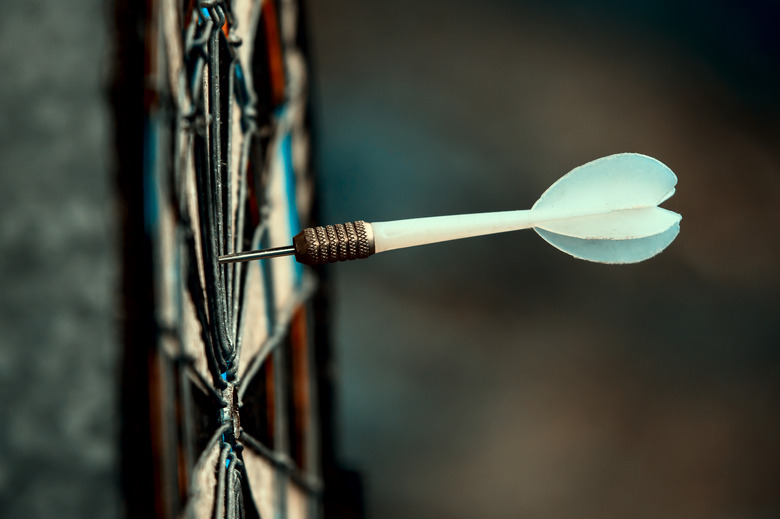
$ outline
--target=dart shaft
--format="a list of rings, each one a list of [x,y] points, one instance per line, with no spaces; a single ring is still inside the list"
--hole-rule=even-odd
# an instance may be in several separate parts
[[[530,228],[533,224],[532,212],[527,210],[509,211],[443,216],[371,223],[376,239],[376,252],[380,252],[453,240]]]

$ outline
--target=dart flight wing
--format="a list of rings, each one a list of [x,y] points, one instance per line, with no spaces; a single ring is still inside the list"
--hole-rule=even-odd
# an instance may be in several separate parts
[[[577,258],[604,263],[633,263],[645,260],[659,253],[673,241],[679,232],[680,215],[656,206],[674,194],[677,179],[673,172],[658,160],[640,154],[624,153],[601,158],[574,169],[550,187],[540,198],[531,210],[535,231],[555,247]]]

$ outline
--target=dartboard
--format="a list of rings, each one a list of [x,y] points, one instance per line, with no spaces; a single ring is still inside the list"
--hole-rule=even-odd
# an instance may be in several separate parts
[[[328,463],[327,396],[327,348],[321,340],[320,283],[318,275],[289,258],[243,264],[219,265],[217,257],[237,251],[286,245],[294,234],[312,221],[314,186],[310,157],[309,87],[304,20],[299,3],[293,0],[176,1],[154,0],[143,3],[118,2],[115,19],[120,33],[114,96],[120,188],[123,204],[125,274],[123,286],[125,345],[123,368],[123,479],[130,517],[317,517],[322,511],[323,465]]]

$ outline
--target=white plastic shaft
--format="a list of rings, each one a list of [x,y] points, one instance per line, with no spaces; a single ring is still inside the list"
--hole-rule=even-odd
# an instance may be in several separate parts
[[[516,210],[511,211],[432,217],[372,223],[376,253],[403,248],[483,235],[526,229],[532,227],[531,210]]]

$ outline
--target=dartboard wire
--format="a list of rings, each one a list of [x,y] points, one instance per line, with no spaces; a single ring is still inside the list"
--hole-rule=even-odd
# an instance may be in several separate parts
[[[248,108],[245,102],[253,99],[240,100],[238,94],[239,89],[246,91],[250,88],[242,83],[243,79],[237,74],[240,67],[240,59],[235,47],[241,42],[234,34],[238,24],[228,10],[226,17],[231,20],[227,41],[231,59],[228,78],[228,118],[229,137],[233,136],[235,112],[232,108],[237,100],[241,115],[241,126],[242,138],[240,146],[237,176],[238,191],[234,201],[233,196],[234,174],[232,149],[234,145],[234,138],[228,138],[226,155],[227,159],[226,169],[227,175],[227,217],[225,242],[227,251],[236,251],[240,246],[239,242],[243,237],[246,190],[246,168],[250,144],[254,131],[254,121],[243,115]],[[238,308],[244,269],[236,266],[230,266],[226,271],[226,298],[233,349],[232,361],[227,378],[234,377],[238,367],[239,338],[237,334]]]
[[[247,127],[247,133],[256,133],[275,136],[269,144],[267,149],[272,150],[277,149],[284,138],[291,135],[294,121],[290,114],[290,105],[304,105],[305,99],[299,95],[300,89],[289,91],[285,102],[264,127],[258,130],[255,123],[255,102],[256,96],[252,86],[252,76],[244,74],[241,62],[236,61],[236,70],[241,70],[240,78],[236,83],[235,94],[242,108],[242,127]],[[263,193],[261,207],[261,220],[265,224],[269,212],[269,201],[273,198],[268,191],[271,186],[267,186]],[[241,331],[244,320],[244,312],[239,312],[234,322],[236,329],[236,341],[240,343],[242,335]],[[242,152],[242,159],[243,163],[240,171],[244,174],[247,170],[246,165],[248,159],[251,139],[247,138],[244,142],[245,146]],[[266,172],[270,170],[276,157],[273,153],[264,154],[262,171]],[[258,8],[256,12],[259,21],[263,17],[262,9]],[[285,62],[287,61],[286,54],[295,50],[293,46],[285,49]],[[270,328],[274,327],[273,323],[275,315],[271,315]],[[237,306],[242,302],[239,297],[233,302]],[[271,298],[270,302],[275,308],[276,302]],[[269,227],[261,224],[266,233]],[[264,266],[264,270],[272,269],[269,265]],[[244,204],[240,203],[240,209],[244,211]],[[244,217],[238,221],[243,225]],[[240,350],[240,344],[236,344],[236,349]],[[232,74],[232,78],[236,79],[237,74]],[[268,272],[268,279],[273,280]],[[301,81],[290,81],[297,84]],[[242,187],[246,188],[245,182]]]
[[[249,147],[254,134],[254,126],[244,135],[239,168],[239,180],[238,207],[236,221],[236,230],[234,242],[234,250],[239,249],[243,241],[245,212],[247,191],[247,174]],[[236,265],[233,273],[232,330],[236,352],[236,365],[232,368],[237,371],[237,367],[240,360],[240,354],[243,341],[239,333],[242,314],[240,307],[244,290],[246,265]]]
[[[234,250],[233,241],[234,210],[233,191],[232,151],[233,137],[233,77],[236,55],[231,52],[231,61],[228,66],[228,89],[227,112],[228,120],[226,125],[228,129],[225,155],[226,159],[223,176],[226,180],[224,187],[225,191],[224,201],[226,206],[222,214],[225,220],[224,227],[223,251],[227,252]],[[233,268],[223,268],[224,276],[227,320],[230,326],[229,335],[233,348],[232,353],[235,357],[235,344],[232,324],[233,320]]]
[[[213,22],[210,18],[203,21],[198,10],[193,10],[191,21],[185,34],[185,56],[195,55],[194,67],[189,78],[189,82],[188,86],[191,93],[191,112],[184,112],[185,116],[190,116],[194,114],[201,100],[203,71],[207,54],[207,46],[212,30]],[[203,23],[199,38],[195,36],[200,26],[201,28],[201,20]]]
[[[183,356],[182,359],[188,367],[187,373],[195,379],[193,382],[197,385],[202,386],[201,389],[215,399],[218,407],[223,408],[228,407],[229,403],[226,401],[221,393],[214,389],[214,386],[207,381],[200,372],[192,367],[193,359],[189,356]]]
[[[225,519],[234,519],[238,514],[241,501],[240,486],[235,485],[240,476],[240,471],[238,465],[239,461],[234,450],[230,450],[225,466],[227,487],[226,489],[225,510]]]
[[[217,308],[216,295],[211,293],[216,285],[217,281],[216,267],[209,260],[213,255],[212,239],[213,233],[213,216],[207,191],[211,187],[210,176],[204,171],[208,166],[208,158],[202,151],[202,142],[199,150],[196,141],[196,151],[200,151],[201,164],[205,162],[206,166],[196,164],[196,169],[199,185],[197,191],[197,196],[199,205],[201,246],[204,269],[205,291],[204,296],[208,315],[199,316],[206,332],[210,337],[206,344],[210,346],[216,359],[218,368],[217,375],[227,369],[224,360],[223,350],[218,343],[219,339],[219,333],[214,331],[217,326],[220,315]]]
[[[192,474],[197,474],[204,469],[212,450],[221,440],[223,434],[230,429],[230,424],[225,424],[218,428],[210,438],[206,446],[198,458],[192,470]],[[188,495],[187,504],[185,507],[185,513],[188,515],[192,515],[192,507],[194,502],[194,498],[200,491],[197,484],[197,479],[193,478],[188,490]]]
[[[214,93],[213,114],[213,128],[214,146],[209,150],[213,155],[212,164],[215,181],[215,199],[218,246],[217,254],[221,254],[229,250],[232,239],[232,191],[230,153],[232,130],[232,72],[235,57],[222,29],[228,24],[224,5],[218,5],[208,11],[218,18],[216,30],[212,30],[211,50],[210,79],[210,87]],[[224,321],[227,329],[232,318],[231,313],[232,283],[231,276],[232,270],[218,265],[220,285],[217,289],[222,292],[220,303],[224,304]],[[235,352],[231,334],[225,329],[225,345],[229,348],[226,352],[226,360],[229,367],[233,360]],[[223,91],[221,80],[223,64],[223,42],[229,57],[226,76],[228,84],[227,92]],[[226,130],[224,135],[222,131],[223,125]],[[227,121],[223,120],[227,115]]]
[[[273,450],[266,446],[252,435],[241,429],[240,436],[242,443],[282,472],[294,482],[313,496],[319,496],[322,494],[324,487],[322,480],[318,477],[308,473],[301,468],[296,466],[289,456],[283,453]]]
[[[224,22],[219,5],[208,9],[205,13],[199,11],[197,23],[211,28],[207,47],[208,73],[203,75],[200,85],[194,84],[195,92],[203,91],[204,96],[192,95],[201,100],[197,105],[202,112],[208,114],[205,137],[196,137],[196,141],[206,141],[196,146],[196,162],[197,194],[199,210],[201,251],[208,320],[204,322],[213,336],[210,342],[218,365],[218,374],[226,373],[233,354],[232,342],[228,332],[223,270],[217,266],[215,259],[223,248],[222,208],[222,177],[219,82],[219,47],[220,28]],[[197,42],[205,40],[204,34]],[[208,89],[204,88],[203,83],[208,83]],[[196,63],[195,70],[199,68]]]
[[[197,258],[197,249],[195,243],[195,235],[189,228],[183,231],[186,246],[188,253],[183,260],[189,262],[181,270],[186,273],[186,286],[192,298],[198,322],[201,323],[200,334],[204,347],[204,353],[211,373],[214,387],[225,388],[226,383],[220,376],[220,363],[216,354],[217,350],[213,344],[213,338],[208,325],[209,321],[207,296],[204,292],[197,265],[192,265]]]
[[[243,70],[236,46],[242,42],[234,35],[239,23],[228,7],[224,14],[229,23],[227,46],[231,58],[228,77],[229,84],[228,93],[229,97],[228,104],[228,128],[226,176],[227,210],[222,213],[227,217],[225,239],[226,251],[240,250],[243,244],[245,211],[247,191],[247,172],[250,147],[256,128],[254,102],[256,97],[248,80],[240,70]],[[230,357],[230,366],[228,372],[228,379],[233,379],[238,370],[241,338],[239,331],[241,296],[244,289],[246,266],[232,265],[225,270],[226,299],[233,350]],[[242,136],[239,158],[238,171],[234,173],[232,147],[234,146],[233,132],[235,115],[232,109],[235,101],[240,110],[240,125]],[[234,175],[237,174],[238,191],[234,201],[233,196]]]
[[[211,320],[208,312],[207,295],[204,289],[200,270],[197,264],[198,255],[195,235],[192,230],[192,221],[188,205],[185,200],[180,209],[180,216],[182,223],[180,227],[181,236],[186,252],[182,259],[181,272],[186,273],[185,280],[186,291],[190,294],[199,322],[205,324]],[[214,354],[215,350],[212,343],[212,338],[207,326],[201,326],[201,336],[205,346],[207,361],[214,380],[218,388],[222,384],[219,375],[219,362]],[[194,141],[193,129],[187,132],[187,153],[192,153]]]
[[[230,59],[228,67],[228,97],[227,110],[228,120],[227,124],[228,132],[225,172],[227,191],[226,201],[227,209],[224,214],[227,218],[225,240],[225,251],[236,251],[235,239],[238,235],[237,222],[237,209],[243,206],[241,192],[237,193],[237,199],[233,201],[233,192],[234,178],[232,149],[234,145],[234,115],[236,80],[236,71],[239,58],[236,48],[241,42],[236,33],[239,27],[238,22],[232,11],[232,3],[226,3],[224,7],[224,14],[228,28],[226,39],[226,46]],[[228,374],[229,379],[235,372],[235,365],[238,361],[236,348],[235,321],[235,310],[234,305],[236,288],[234,279],[237,274],[237,269],[229,267],[226,271],[226,299],[228,316],[230,327],[230,335],[233,346],[233,361]],[[240,168],[240,161],[236,180],[240,188],[241,183],[244,173]]]
[[[194,223],[186,190],[179,187],[186,185],[188,164],[193,156],[196,135],[203,135],[206,131],[206,119],[200,104],[192,101],[201,99],[200,92],[203,87],[203,80],[198,81],[198,75],[202,73],[207,53],[203,48],[209,39],[202,36],[196,40],[195,35],[198,24],[197,14],[185,31],[182,77],[185,87],[178,89],[179,95],[175,106],[180,115],[176,117],[174,145],[174,164],[171,181],[173,185],[169,192],[173,196],[172,205],[178,218],[177,235],[182,246],[177,254],[178,272],[186,274],[178,277],[182,281],[178,306],[178,323],[179,335],[183,336],[184,309],[181,297],[189,293],[199,322],[205,324],[211,322],[211,317],[206,300],[205,273],[201,269],[195,235],[193,231]],[[213,392],[213,387],[223,388],[224,382],[219,376],[219,362],[214,353],[213,341],[207,326],[201,325],[201,332],[207,364],[213,380],[213,384],[203,383]],[[186,80],[188,67],[195,71],[189,82]],[[205,25],[204,31],[209,31],[213,23],[209,20]],[[202,379],[201,372],[194,368],[192,372]],[[217,397],[217,401],[224,402],[221,397]],[[189,67],[190,62],[195,62],[194,66]],[[201,246],[201,257],[204,257]]]
[[[236,381],[238,392],[238,400],[240,405],[249,383],[259,370],[269,354],[273,352],[286,336],[290,324],[295,313],[305,302],[309,300],[316,290],[318,284],[315,277],[305,272],[303,281],[299,288],[295,290],[290,302],[284,308],[277,312],[274,326],[269,335],[253,358],[249,360],[250,364],[243,376]]]
[[[208,153],[202,154],[200,167],[196,166],[198,202],[201,228],[203,283],[205,311],[199,311],[199,318],[214,335],[213,339],[206,341],[207,348],[212,349],[217,365],[216,376],[225,373],[228,368],[236,369],[234,341],[237,337],[234,310],[240,301],[236,296],[232,271],[225,272],[223,266],[217,273],[207,267],[216,262],[208,261],[225,250],[225,244],[232,248],[232,221],[222,222],[226,213],[232,216],[233,197],[228,200],[228,211],[224,211],[222,191],[224,178],[230,179],[230,164],[222,166],[221,153],[219,83],[219,46],[220,30],[225,18],[220,5],[213,3],[204,14],[202,10],[195,12],[190,25],[185,32],[187,57],[195,63],[187,68],[194,71],[190,82],[191,90],[190,99],[202,101],[190,104],[190,111],[184,111],[181,128],[189,130],[185,149],[180,153],[181,161],[177,169],[185,171],[187,155],[192,150],[194,137],[193,133],[204,135],[208,142]],[[230,77],[235,75],[235,52],[230,44],[228,48],[231,56]],[[189,219],[185,194],[181,193],[179,203],[183,213]],[[210,86],[206,96],[200,96],[205,82]],[[206,61],[209,67],[207,76],[202,75]],[[206,103],[209,108],[209,115],[204,117]],[[228,100],[232,99],[233,89],[231,84]],[[246,195],[243,188],[239,200]],[[186,100],[179,104],[184,107]],[[251,99],[251,94],[243,97]],[[239,216],[243,217],[243,208]]]
[[[237,204],[236,229],[233,244],[233,250],[239,250],[243,248],[244,230],[248,189],[248,179],[249,155],[252,141],[255,137],[256,129],[254,104],[256,97],[249,83],[243,73],[239,74],[242,69],[240,59],[237,58],[234,64],[233,72],[237,80],[235,84],[236,91],[235,95],[241,109],[241,126],[243,134],[238,172],[239,176],[239,188]],[[237,372],[242,342],[242,337],[239,333],[242,314],[239,309],[242,299],[247,269],[245,265],[234,264],[233,281],[234,282],[232,308],[232,316],[233,334],[236,351],[236,365],[232,368]]]
[[[206,115],[205,105],[209,100],[204,89],[205,65],[209,55],[208,45],[214,24],[210,16],[205,18],[199,10],[193,14],[191,25],[203,27],[199,37],[195,38],[196,30],[188,31],[188,35],[195,39],[187,44],[188,54],[195,62],[191,83],[193,106],[192,111],[184,116],[196,123],[189,126],[192,141],[190,147],[195,159],[194,165],[196,184],[195,188],[198,208],[201,261],[197,261],[198,256],[195,248],[190,246],[190,261],[195,261],[191,266],[199,272],[198,279],[202,270],[203,279],[198,281],[202,286],[196,288],[190,271],[190,292],[197,301],[196,306],[199,320],[202,324],[202,334],[207,357],[212,368],[212,374],[218,387],[223,386],[224,382],[220,380],[220,374],[224,369],[224,361],[219,349],[213,343],[219,339],[212,336],[213,325],[217,318],[217,313],[214,303],[214,299],[209,293],[215,284],[213,268],[209,270],[210,242],[213,216],[207,195],[210,187],[210,175],[204,174],[209,168],[209,153],[203,153],[203,140],[207,140],[210,132],[211,119],[210,114]]]
[[[236,331],[236,354],[237,362],[235,368],[237,374],[238,364],[243,361],[241,355],[244,341],[243,339],[245,322],[247,322],[246,316],[249,305],[246,298],[250,297],[249,292],[244,287],[250,266],[245,266],[242,271],[241,290],[241,297],[244,299],[240,303],[235,321]],[[263,222],[255,229],[253,243],[259,243],[260,238],[267,230],[267,223]],[[240,380],[236,380],[236,384],[239,384]]]
[[[230,444],[223,442],[221,448],[218,464],[216,496],[214,511],[214,518],[225,518],[225,490],[226,468],[228,456],[232,448]]]
[[[221,29],[226,21],[220,5],[208,8],[209,17],[216,18],[209,43],[209,106],[210,118],[209,125],[208,170],[210,174],[203,177],[208,181],[206,192],[211,194],[208,200],[209,218],[209,256],[205,259],[211,268],[213,296],[209,298],[213,303],[215,313],[213,324],[217,338],[217,344],[221,352],[225,372],[227,371],[229,359],[233,349],[227,330],[227,315],[225,287],[225,269],[216,262],[216,258],[224,252],[224,229],[223,220],[224,214],[222,189],[223,185],[222,138],[221,126],[222,126],[220,77],[220,55],[219,48]]]

